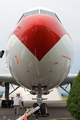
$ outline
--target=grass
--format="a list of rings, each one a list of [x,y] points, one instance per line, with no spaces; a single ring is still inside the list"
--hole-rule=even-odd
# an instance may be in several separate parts
[[[66,101],[68,97],[69,96],[62,96],[64,102],[65,101]]]
[[[0,96],[0,101],[1,99],[3,94],[1,95]]]

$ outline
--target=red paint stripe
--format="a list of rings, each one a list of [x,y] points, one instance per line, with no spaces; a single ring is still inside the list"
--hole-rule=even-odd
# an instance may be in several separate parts
[[[69,57],[65,56],[62,57],[69,59],[70,61],[71,59]]]
[[[44,94],[44,91],[42,87],[41,89]]]
[[[15,56],[17,64],[19,64],[19,62],[17,56]]]
[[[16,27],[12,33],[12,34],[10,35],[15,34],[18,38],[31,52],[32,53],[34,54],[39,61],[43,58],[52,47],[60,40],[62,36],[66,34],[67,35],[70,37],[66,30],[65,30],[61,24],[56,18],[46,15],[31,15],[33,16],[24,17],[21,21]],[[35,52],[36,50],[36,54]]]

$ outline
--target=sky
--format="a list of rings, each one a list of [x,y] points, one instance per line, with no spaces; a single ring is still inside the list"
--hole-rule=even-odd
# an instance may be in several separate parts
[[[80,0],[0,0],[0,50],[6,50],[6,46],[7,40],[9,36],[11,31],[14,27],[23,13],[24,12],[29,9],[34,7],[38,7],[39,6],[48,8],[52,10],[57,14],[60,19],[62,23],[69,33],[71,37],[73,42],[74,54],[74,58],[72,62],[72,66],[70,72],[70,74],[77,74],[79,72],[80,68],[80,53],[79,55],[80,49]],[[5,73],[9,74],[10,73],[6,62],[6,55],[3,55],[5,56],[1,59],[0,60],[0,74],[5,74]],[[1,87],[0,88],[1,91],[5,89]]]

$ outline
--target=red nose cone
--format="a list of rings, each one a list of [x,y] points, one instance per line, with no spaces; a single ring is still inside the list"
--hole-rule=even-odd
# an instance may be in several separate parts
[[[13,32],[13,34],[15,34],[18,38],[31,52],[32,53],[34,54],[39,61],[43,58],[46,54],[60,39],[64,34],[69,34],[66,31],[58,21],[56,18],[46,15],[42,15],[38,14],[39,15],[35,15],[24,17],[18,25]]]

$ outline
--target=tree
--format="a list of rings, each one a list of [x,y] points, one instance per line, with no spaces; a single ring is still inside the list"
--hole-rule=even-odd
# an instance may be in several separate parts
[[[74,81],[73,80],[72,88],[70,90],[69,95],[67,101],[67,110],[70,112],[73,117],[78,119],[79,120],[80,120],[80,70],[79,72]]]

